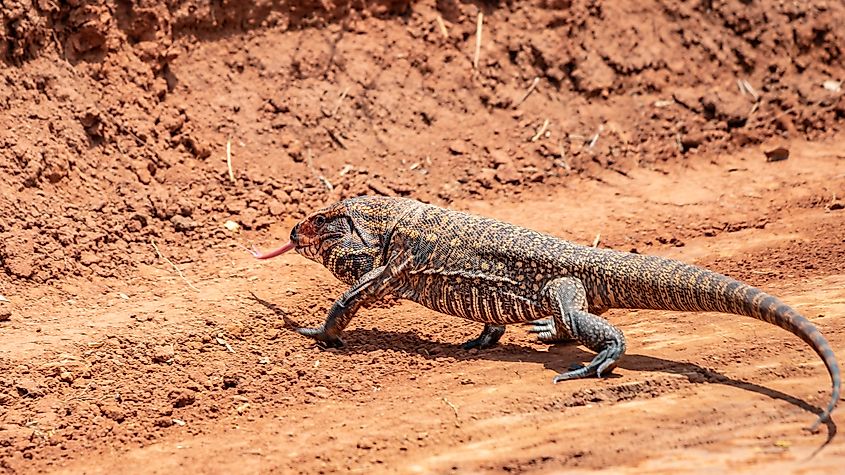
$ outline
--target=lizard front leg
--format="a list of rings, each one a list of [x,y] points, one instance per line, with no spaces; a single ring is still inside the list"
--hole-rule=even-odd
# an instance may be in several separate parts
[[[406,267],[409,260],[392,259],[390,263],[373,269],[365,274],[348,290],[334,302],[323,325],[318,328],[293,328],[297,333],[317,340],[322,346],[338,348],[344,345],[340,335],[362,305],[378,300],[390,292],[402,271]],[[395,264],[398,260],[400,264]]]

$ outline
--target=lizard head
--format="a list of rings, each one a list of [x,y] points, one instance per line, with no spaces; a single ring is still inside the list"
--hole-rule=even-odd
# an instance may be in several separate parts
[[[290,235],[290,242],[275,250],[264,253],[253,251],[255,257],[261,259],[274,257],[290,250],[294,250],[301,255],[323,265],[342,281],[351,284],[383,262],[387,236],[394,226],[399,214],[399,200],[380,197],[357,197],[337,202],[310,214],[292,228]]]

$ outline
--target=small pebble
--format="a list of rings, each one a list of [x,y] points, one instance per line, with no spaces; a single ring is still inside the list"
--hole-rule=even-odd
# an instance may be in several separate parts
[[[768,162],[773,162],[787,160],[790,154],[789,149],[782,147],[778,147],[764,152]]]

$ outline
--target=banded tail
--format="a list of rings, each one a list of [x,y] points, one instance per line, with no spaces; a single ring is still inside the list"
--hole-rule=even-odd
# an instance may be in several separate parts
[[[767,322],[780,327],[796,335],[813,348],[825,364],[832,382],[832,392],[830,401],[819,417],[809,428],[810,432],[815,432],[820,424],[828,420],[840,397],[841,387],[840,369],[836,357],[830,344],[814,324],[791,307],[778,299],[760,290],[745,284],[739,284],[739,303],[745,312],[735,312]],[[734,280],[725,287],[729,287],[733,285]]]
[[[840,397],[841,389],[840,367],[830,344],[815,325],[795,310],[778,299],[758,289],[721,274],[677,261],[651,256],[616,253],[604,274],[608,287],[601,293],[602,300],[608,299],[611,308],[633,308],[684,311],[703,311],[728,313],[751,317],[780,327],[796,335],[813,348],[825,364],[832,382],[832,393],[830,401],[819,417],[808,429],[814,432],[820,424],[828,420]]]

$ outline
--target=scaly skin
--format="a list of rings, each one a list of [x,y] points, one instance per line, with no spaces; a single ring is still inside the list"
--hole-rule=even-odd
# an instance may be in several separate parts
[[[335,276],[352,287],[334,303],[323,326],[315,329],[297,327],[297,331],[328,346],[342,346],[341,333],[362,305],[390,294],[419,303],[433,310],[486,324],[480,336],[466,343],[464,348],[486,348],[495,344],[504,332],[504,325],[530,322],[531,330],[545,343],[574,339],[598,354],[588,365],[556,376],[554,381],[608,374],[625,352],[625,340],[621,331],[599,315],[611,308],[722,312],[752,317],[786,329],[808,343],[822,359],[832,379],[833,397],[811,430],[828,419],[839,398],[841,381],[838,363],[829,343],[812,323],[778,299],[748,285],[712,271],[668,259],[581,246],[544,234],[509,224],[406,199],[378,197],[359,197],[338,202],[307,217],[291,231],[291,243],[267,254],[253,253],[258,258],[270,258],[292,248],[302,255],[326,266]]]

